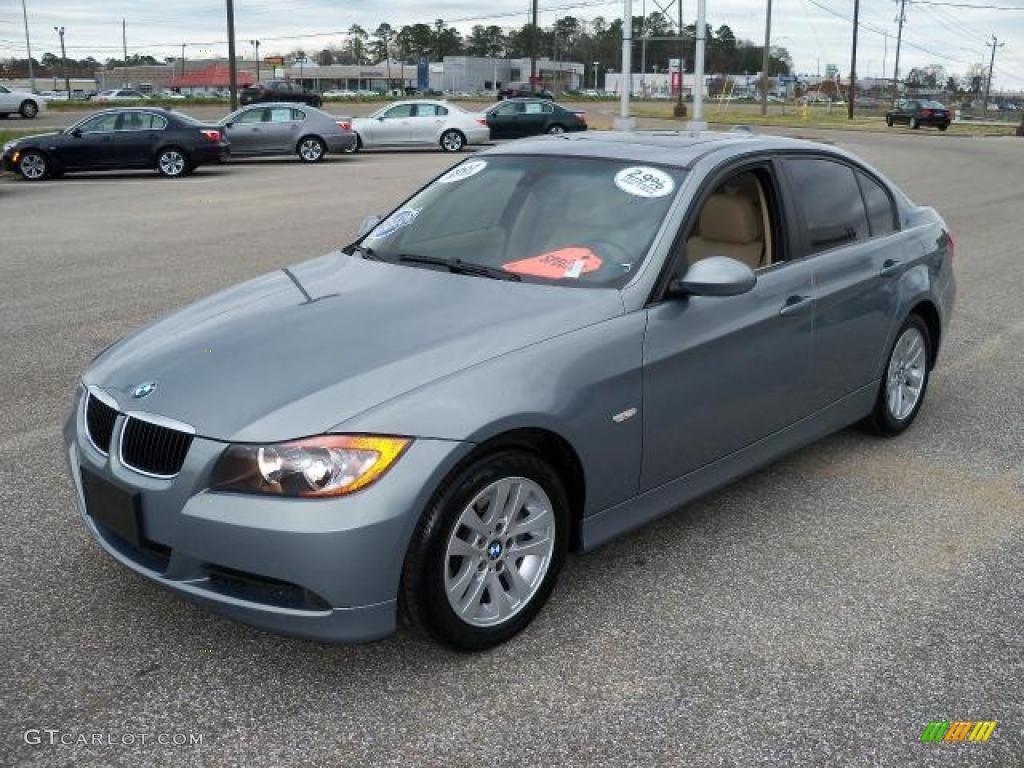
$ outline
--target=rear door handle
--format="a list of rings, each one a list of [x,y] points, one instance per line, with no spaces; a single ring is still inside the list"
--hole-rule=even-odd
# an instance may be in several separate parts
[[[796,315],[811,308],[812,302],[810,296],[796,295],[789,297],[786,301],[778,313],[782,316],[787,316]]]
[[[901,263],[899,260],[887,259],[884,262],[879,272],[880,277],[889,277],[898,274],[901,270]]]

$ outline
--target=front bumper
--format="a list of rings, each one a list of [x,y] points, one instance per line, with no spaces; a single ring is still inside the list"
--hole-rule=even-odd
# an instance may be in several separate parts
[[[181,472],[171,480],[145,476],[120,463],[118,437],[124,416],[118,416],[109,456],[100,453],[86,436],[81,386],[64,431],[67,458],[83,523],[103,550],[125,566],[155,582],[231,618],[275,632],[330,642],[361,642],[385,637],[396,628],[399,581],[405,553],[419,514],[437,483],[464,453],[465,443],[425,439],[416,440],[391,471],[370,487],[345,498],[313,500],[213,492],[208,486],[211,471],[225,443],[195,437]],[[92,518],[86,506],[82,482],[83,470],[140,495],[142,538],[137,547]]]

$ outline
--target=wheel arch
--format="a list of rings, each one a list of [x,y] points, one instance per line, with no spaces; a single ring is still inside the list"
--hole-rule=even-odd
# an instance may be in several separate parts
[[[929,356],[930,368],[934,368],[939,349],[942,332],[941,316],[935,303],[931,299],[922,298],[912,304],[907,316],[916,315],[920,316],[928,328],[930,345]]]
[[[586,497],[586,486],[583,464],[578,453],[568,439],[554,430],[543,427],[517,427],[494,433],[479,442],[457,462],[438,485],[438,490],[446,487],[447,483],[468,465],[481,459],[508,450],[522,450],[534,454],[549,464],[564,482],[570,509],[570,549],[578,550],[581,542],[580,535]]]

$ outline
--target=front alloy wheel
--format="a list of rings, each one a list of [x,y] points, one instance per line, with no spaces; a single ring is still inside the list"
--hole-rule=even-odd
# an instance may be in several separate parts
[[[448,130],[442,135],[440,143],[443,150],[449,152],[459,152],[463,148],[465,141],[463,136],[458,130]]]
[[[514,448],[482,458],[445,483],[416,528],[403,571],[403,601],[412,619],[445,645],[464,651],[481,650],[509,640],[533,619],[551,593],[567,549],[568,529],[568,504],[563,485],[551,467],[536,455]]]
[[[38,106],[34,101],[26,100],[21,106],[19,111],[22,117],[26,119],[32,119],[36,117],[38,113]]]
[[[37,181],[45,178],[48,172],[48,164],[45,156],[38,152],[34,151],[27,151],[22,156],[18,164],[18,168],[21,175],[25,180],[33,181]]]
[[[317,162],[323,159],[325,152],[324,144],[321,140],[315,137],[307,137],[302,140],[299,145],[298,152],[300,159],[306,162]]]
[[[159,171],[163,176],[171,178],[183,175],[187,169],[187,161],[183,152],[175,147],[162,151],[158,158],[157,166]]]

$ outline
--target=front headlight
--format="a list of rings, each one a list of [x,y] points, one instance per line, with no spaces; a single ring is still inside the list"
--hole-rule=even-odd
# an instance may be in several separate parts
[[[212,490],[254,493],[296,497],[328,497],[349,494],[366,487],[383,475],[397,460],[412,442],[410,438],[385,436],[353,435],[325,435],[290,442],[266,445],[231,444],[222,454],[213,472]]]
[[[17,144],[17,140],[13,141],[6,142],[3,146],[3,154],[13,149]]]

